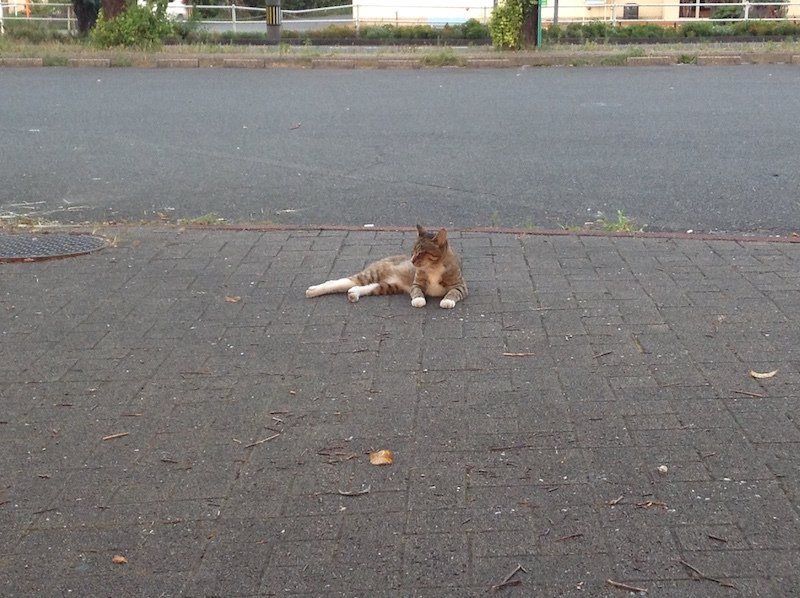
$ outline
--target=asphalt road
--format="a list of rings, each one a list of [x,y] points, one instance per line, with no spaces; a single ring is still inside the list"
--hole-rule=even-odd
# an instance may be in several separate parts
[[[788,234],[800,228],[800,70],[794,65],[725,67],[565,68],[483,70],[435,69],[416,71],[350,70],[289,70],[0,69],[0,211],[71,221],[90,221],[193,218],[214,212],[229,220],[297,224],[507,226],[581,225],[601,211],[615,218],[618,209],[650,230],[754,232]]]

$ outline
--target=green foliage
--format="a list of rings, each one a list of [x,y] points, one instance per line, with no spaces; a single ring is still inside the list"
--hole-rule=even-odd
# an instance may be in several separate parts
[[[790,36],[800,36],[800,23],[787,21],[783,21],[776,24],[775,25],[771,35]]]
[[[713,35],[714,26],[712,23],[706,22],[699,22],[691,23],[692,22],[681,25],[680,32],[683,37],[707,37]]]
[[[516,50],[521,48],[522,44],[522,26],[524,21],[523,4],[521,0],[506,0],[502,3],[497,5],[493,10],[489,26],[492,39],[493,46],[500,49],[511,49]]]
[[[711,14],[711,19],[741,19],[744,15],[744,9],[740,6],[721,6],[714,9]]]
[[[589,22],[584,25],[585,38],[594,40],[607,39],[615,33],[615,26],[604,22]]]
[[[57,28],[42,21],[30,22],[8,20],[5,24],[5,31],[4,38],[35,43],[49,42],[53,41],[64,42],[70,41]]]
[[[69,60],[69,56],[58,55],[44,54],[42,61],[43,66],[50,67],[61,67],[68,66]]]
[[[568,38],[575,39],[583,39],[587,36],[584,35],[584,25],[580,23],[569,23],[566,28],[564,32],[564,36]]]
[[[193,38],[201,23],[199,12],[193,9],[188,20],[175,20],[168,17],[172,25],[174,35],[184,40],[188,40]]]
[[[91,44],[103,48],[119,46],[132,47],[150,47],[160,45],[165,37],[171,36],[174,32],[174,26],[171,20],[166,15],[167,0],[159,0],[155,3],[151,0],[144,6],[139,6],[134,2],[129,2],[126,10],[110,20],[106,19],[101,8],[97,22],[89,37]]]
[[[702,22],[686,22],[678,28],[661,26],[655,23],[622,25],[614,25],[602,22],[570,23],[564,28],[553,24],[543,32],[543,40],[550,43],[558,43],[568,39],[594,42],[618,39],[692,37],[759,36],[800,36],[800,24],[785,21],[763,20],[748,20],[728,23],[706,21]],[[718,10],[738,7],[720,7]],[[715,12],[713,18],[719,18]]]
[[[462,62],[460,58],[453,52],[452,48],[444,48],[437,52],[425,54],[422,58],[421,62],[423,66],[433,67],[450,66],[460,66]]]
[[[315,32],[320,39],[347,39],[356,38],[358,34],[355,27],[344,25],[332,25]]]
[[[611,33],[618,33],[622,34],[626,37],[633,38],[656,38],[673,37],[677,35],[676,29],[670,28],[666,28],[654,23],[641,24],[636,23],[623,27],[616,27]]]
[[[680,64],[697,64],[697,56],[689,54],[681,54],[678,58],[677,62]]]
[[[218,215],[217,213],[213,212],[198,217],[177,219],[177,223],[180,225],[203,225],[207,226],[225,224],[227,223],[227,219]]]
[[[557,42],[566,36],[565,32],[562,27],[556,24],[553,24],[543,30],[543,39],[554,43]]]
[[[644,227],[636,227],[634,224],[632,219],[627,216],[625,216],[623,210],[617,210],[617,220],[612,220],[602,213],[597,222],[602,225],[603,229],[610,232],[642,232]]]
[[[452,27],[453,31],[461,29],[461,35],[462,39],[484,39],[489,38],[491,34],[488,26],[475,19],[470,19],[459,26]]]
[[[600,60],[600,65],[605,66],[625,66],[627,61],[627,55],[623,54],[619,54],[617,55],[605,57]]]
[[[361,28],[360,37],[366,39],[390,39],[394,37],[394,27],[390,25],[385,25],[381,26],[372,26]]]
[[[442,28],[438,28],[427,25],[395,26],[389,24],[361,27],[358,32],[349,27],[328,27],[324,29],[309,31],[305,33],[313,39],[349,38],[354,37],[377,40],[406,39],[428,40],[449,39],[485,39],[489,37],[489,28],[476,20],[472,19],[462,24],[446,25]]]
[[[775,35],[776,28],[772,22],[757,20],[748,20],[746,21],[733,22],[726,26],[732,35],[747,35],[758,36]]]

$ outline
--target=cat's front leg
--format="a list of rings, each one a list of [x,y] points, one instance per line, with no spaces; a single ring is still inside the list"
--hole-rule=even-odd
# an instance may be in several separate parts
[[[410,294],[412,299],[411,303],[413,307],[423,307],[426,305],[426,301],[424,293],[419,285],[413,284],[410,290]]]
[[[459,300],[463,298],[463,293],[456,289],[451,289],[440,302],[440,307],[446,309],[450,309],[454,308],[456,304]]]

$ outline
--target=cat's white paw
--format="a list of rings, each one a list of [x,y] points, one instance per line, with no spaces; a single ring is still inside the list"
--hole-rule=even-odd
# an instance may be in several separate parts
[[[456,302],[451,299],[442,299],[440,303],[440,307],[446,309],[451,309],[455,307],[456,303]]]
[[[413,307],[424,307],[426,304],[426,299],[423,297],[416,297],[412,299],[411,303]]]
[[[311,285],[306,291],[306,296],[310,298],[313,297],[317,296],[317,292],[319,285]]]
[[[355,288],[351,288],[348,292],[348,297],[351,303],[352,302],[358,302],[360,297],[359,293],[358,292]]]

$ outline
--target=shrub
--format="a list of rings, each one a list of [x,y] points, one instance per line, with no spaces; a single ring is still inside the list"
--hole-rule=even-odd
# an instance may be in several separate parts
[[[5,38],[13,39],[35,43],[54,41],[66,42],[70,40],[55,28],[42,21],[37,22],[9,21],[5,25]]]
[[[394,28],[394,38],[403,39],[437,39],[440,35],[440,31],[428,25],[414,25],[412,26],[401,26]]]
[[[134,2],[129,2],[127,9],[112,19],[106,20],[102,8],[98,16],[97,22],[89,37],[90,41],[96,46],[104,48],[116,46],[141,47],[160,45],[165,37],[171,36],[174,32],[173,24],[166,14],[167,0],[158,0],[156,4],[149,0],[145,6],[140,6]]]
[[[589,22],[583,25],[582,27],[584,34],[584,39],[589,39],[593,40],[600,39],[607,39],[614,35],[614,26],[600,21],[595,22]]]
[[[625,31],[627,37],[634,38],[659,38],[673,36],[674,34],[674,30],[665,28],[655,23],[649,23],[645,24],[633,24],[620,28],[618,27],[616,32],[621,34],[621,29]]]
[[[585,39],[584,29],[583,25],[579,23],[569,23],[566,28],[564,36],[567,38]]]
[[[788,36],[796,36],[800,35],[800,24],[787,21],[782,21],[775,24],[773,34],[777,35]]]
[[[560,26],[556,24],[552,24],[543,31],[543,37],[547,40],[551,42],[555,42],[565,37],[565,32]]]
[[[524,18],[523,11],[523,6],[521,0],[506,0],[495,7],[492,13],[489,27],[491,34],[493,46],[502,49],[519,49],[522,44],[522,26]]]
[[[364,27],[361,29],[360,36],[365,39],[390,39],[394,37],[394,27],[390,25],[384,25],[380,26],[374,26]]]
[[[721,6],[713,10],[711,14],[711,19],[741,19],[744,15],[744,9],[740,6]]]
[[[357,31],[353,26],[345,25],[331,25],[316,32],[318,36],[323,39],[344,39],[355,38],[357,35]]]
[[[707,22],[697,22],[695,23],[687,23],[681,26],[680,32],[685,37],[707,37],[713,35],[714,24]]]
[[[485,39],[490,37],[490,31],[488,26],[475,19],[470,19],[460,26],[462,32],[462,39]]]

